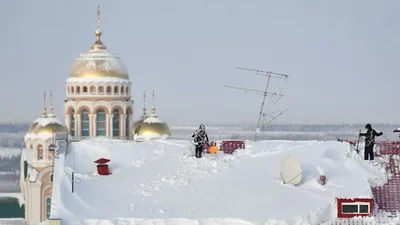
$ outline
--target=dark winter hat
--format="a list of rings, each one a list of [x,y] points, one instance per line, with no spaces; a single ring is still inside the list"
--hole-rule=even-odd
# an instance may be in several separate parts
[[[205,130],[205,125],[204,124],[200,124],[199,129],[204,130]]]
[[[364,127],[367,129],[372,129],[372,128],[371,124],[368,124]]]

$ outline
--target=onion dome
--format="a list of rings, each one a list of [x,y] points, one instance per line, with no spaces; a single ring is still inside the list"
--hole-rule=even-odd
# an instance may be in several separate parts
[[[170,136],[171,135],[169,126],[156,115],[154,103],[154,90],[153,93],[153,97],[152,114],[143,120],[136,128],[134,135],[135,140],[140,141],[150,140],[155,139],[164,139]]]
[[[102,33],[100,29],[100,8],[98,8],[97,17],[98,22],[97,29],[95,33],[96,37],[96,40],[89,51],[80,54],[80,56],[76,59],[71,68],[69,78],[118,78],[129,80],[129,76],[126,68],[121,59],[115,54],[108,51],[106,47],[103,43],[101,39]]]

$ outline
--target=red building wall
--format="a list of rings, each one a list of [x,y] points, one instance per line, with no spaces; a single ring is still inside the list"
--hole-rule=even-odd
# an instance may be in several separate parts
[[[245,143],[244,141],[230,140],[228,141],[223,141],[221,144],[220,150],[224,152],[226,154],[232,154],[235,150],[240,149],[244,149],[245,147]]]

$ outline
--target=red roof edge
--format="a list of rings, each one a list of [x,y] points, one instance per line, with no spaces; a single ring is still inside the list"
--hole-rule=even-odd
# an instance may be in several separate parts
[[[93,162],[100,164],[104,164],[109,162],[110,160],[105,158],[101,158]]]

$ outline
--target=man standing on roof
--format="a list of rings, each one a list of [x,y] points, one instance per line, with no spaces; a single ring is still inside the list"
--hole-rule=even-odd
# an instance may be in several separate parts
[[[195,154],[196,158],[201,158],[202,156],[202,155],[204,144],[208,144],[209,142],[208,136],[206,132],[205,131],[205,127],[202,123],[199,127],[199,129],[194,132],[192,136],[194,139],[195,150]]]
[[[365,136],[365,145],[364,156],[364,160],[368,160],[368,156],[369,156],[369,160],[374,160],[374,156],[373,149],[375,142],[375,137],[379,137],[379,136],[383,135],[383,132],[378,133],[373,129],[372,128],[371,124],[368,124],[364,127],[368,130],[367,131],[366,133],[362,133],[358,134],[361,136]]]

